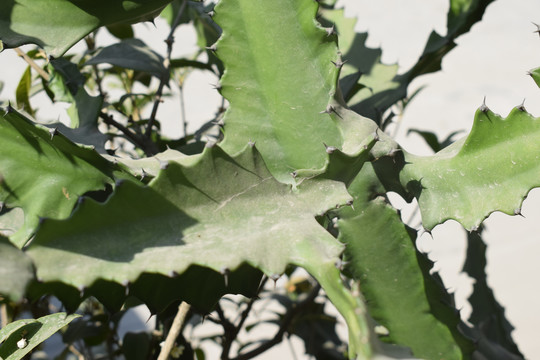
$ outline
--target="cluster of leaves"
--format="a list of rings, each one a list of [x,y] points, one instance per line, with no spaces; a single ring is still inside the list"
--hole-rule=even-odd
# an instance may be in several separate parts
[[[23,310],[31,310],[36,320],[15,320],[0,330],[0,358],[21,359],[49,336],[71,322],[63,334],[65,346],[61,356],[123,356],[128,359],[159,357],[205,358],[193,339],[178,334],[186,320],[204,314],[223,327],[221,359],[228,359],[240,332],[257,326],[246,322],[257,296],[277,299],[287,311],[274,321],[279,329],[273,338],[261,344],[239,344],[237,359],[250,359],[281,341],[286,334],[298,334],[306,343],[306,352],[320,358],[518,359],[522,357],[510,336],[511,329],[485,280],[481,223],[493,210],[517,215],[528,190],[539,185],[535,160],[539,142],[534,139],[539,122],[519,106],[505,120],[483,106],[477,112],[470,135],[447,146],[428,133],[418,131],[438,153],[424,158],[407,153],[384,132],[397,109],[403,109],[412,96],[406,91],[413,78],[440,69],[442,57],[455,46],[454,40],[479,20],[492,0],[450,1],[446,35],[432,34],[418,63],[405,73],[380,62],[380,51],[365,47],[366,35],[354,33],[354,24],[333,1],[293,0],[222,0],[216,5],[183,0],[95,2],[54,0],[54,5],[7,0],[0,5],[0,40],[3,48],[16,48],[29,65],[17,87],[16,106],[7,103],[0,120],[0,225],[0,259],[2,320],[17,319]],[[416,231],[405,225],[385,195],[392,190],[408,201],[416,197],[426,231],[451,218],[472,231],[465,270],[478,281],[470,302],[476,310],[466,325],[428,258],[415,247]],[[219,93],[231,104],[225,112],[223,105],[201,130],[189,135],[183,118],[184,138],[168,139],[160,129],[159,106],[171,85],[181,90],[186,77],[194,69],[211,72],[220,78]],[[150,19],[159,14],[170,24],[166,56],[159,54],[135,37],[130,23]],[[119,340],[116,328],[127,309],[142,302],[158,317],[155,333],[129,333]],[[54,102],[67,102],[70,123],[38,123],[32,97],[42,91]],[[172,59],[175,31],[182,24],[191,24],[196,30],[199,50],[189,58]],[[264,286],[268,280],[291,275],[296,267],[304,268],[315,281],[292,282],[287,295],[269,294]],[[318,294],[321,289],[345,319],[349,330],[348,350],[335,333],[335,319],[327,314]],[[250,300],[239,303],[240,321],[229,320],[219,300],[226,294],[241,294]],[[100,47],[98,32],[105,28],[118,40],[110,46]],[[49,301],[53,295],[68,312],[80,311],[82,317],[55,312]],[[71,56],[64,53],[83,37],[87,49]],[[31,43],[41,48],[24,52],[16,47]],[[540,70],[530,73],[540,83]],[[168,332],[166,344],[158,345]]]

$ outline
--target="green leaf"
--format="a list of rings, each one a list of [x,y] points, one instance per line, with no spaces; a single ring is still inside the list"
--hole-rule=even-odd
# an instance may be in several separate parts
[[[151,74],[159,78],[163,77],[167,78],[168,74],[168,70],[164,65],[164,58],[160,55],[151,49],[142,41],[138,39],[127,39],[113,44],[102,49],[94,56],[85,63],[85,65],[95,65],[105,63],[122,68],[130,69]]]
[[[437,152],[448,146],[454,142],[453,137],[462,131],[455,131],[449,134],[444,140],[440,141],[435,133],[416,129],[409,129],[406,134],[415,133],[421,136],[426,142],[431,149],[435,152]]]
[[[148,358],[148,354],[150,349],[150,338],[148,334],[143,332],[139,333],[133,333],[129,332],[125,334],[122,343],[122,352],[126,360],[144,360]]]
[[[119,23],[133,23],[150,20],[157,15],[171,0],[135,0],[131,1],[123,0],[84,0],[80,1],[60,0],[37,1],[31,0],[5,0],[0,3],[0,39],[3,43],[5,48],[12,48],[31,43],[36,44],[45,49],[48,54],[56,58],[60,57],[73,45],[98,27],[112,25]]]
[[[448,303],[446,289],[430,273],[432,264],[425,256],[417,251],[415,246],[416,232],[403,224],[397,211],[390,206],[382,195],[386,192],[379,180],[371,163],[366,163],[361,171],[348,188],[354,199],[354,208],[340,208],[338,224],[339,238],[346,246],[344,257],[347,272],[359,282],[369,313],[378,323],[377,331],[383,341],[409,347],[416,358],[428,359],[458,359],[467,358],[472,351],[472,344],[458,332],[459,316],[452,303]]]
[[[218,39],[221,34],[221,28],[212,20],[211,15],[215,4],[212,2],[205,4],[201,2],[188,1],[180,20],[180,24],[186,23],[191,20],[197,36],[197,44],[199,48],[199,53],[204,52],[208,55],[208,66],[216,65],[219,74],[223,74],[223,65],[220,59],[217,58],[215,53],[210,48]],[[185,0],[173,0],[164,10],[160,15],[166,19],[170,26],[173,24],[177,14]]]
[[[24,297],[27,286],[34,277],[34,273],[33,264],[29,257],[10,243],[7,239],[0,235],[0,280],[0,297],[6,297],[13,301],[19,301]]]
[[[454,39],[469,30],[473,24],[481,20],[486,7],[494,0],[452,0],[447,23],[447,33],[444,37],[433,31],[418,62],[406,73],[398,75],[398,65],[388,65],[380,63],[381,49],[372,49],[365,46],[367,34],[353,32],[357,20],[344,18],[343,10],[329,9],[324,9],[321,13],[327,26],[335,26],[339,36],[340,51],[344,54],[342,58],[346,61],[340,76],[340,85],[344,98],[352,109],[358,113],[374,120],[383,126],[383,115],[390,107],[408,96],[407,89],[410,83],[418,76],[440,70],[442,58],[455,47]],[[353,87],[351,83],[356,79],[357,85]]]
[[[513,109],[506,119],[494,114],[484,105],[476,113],[473,127],[467,138],[456,142],[433,156],[421,157],[405,154],[406,163],[400,176],[402,184],[410,190],[418,200],[423,220],[423,226],[428,230],[449,219],[454,219],[470,230],[477,228],[491,212],[500,211],[510,215],[519,214],[523,199],[531,189],[540,185],[540,171],[536,157],[539,150],[540,121],[525,111],[522,106]]]
[[[115,24],[107,26],[107,30],[108,30],[110,34],[122,40],[125,39],[133,38],[134,34],[132,26],[129,24]]]
[[[17,87],[16,92],[16,98],[17,106],[29,114],[33,116],[35,112],[31,106],[29,98],[30,98],[30,94],[32,85],[32,81],[31,68],[29,65],[23,74]]]
[[[52,129],[48,130],[36,125],[11,108],[7,108],[7,114],[0,116],[0,173],[2,177],[0,192],[0,201],[10,208],[20,207],[24,210],[25,222],[21,229],[10,238],[16,246],[22,247],[35,230],[41,217],[60,219],[68,217],[78,198],[88,191],[104,189],[106,183],[113,183],[113,173],[117,168],[98,155],[95,151],[77,146]]]
[[[35,348],[55,333],[71,322],[74,319],[81,316],[76,314],[68,315],[65,313],[57,313],[51,315],[45,316],[38,319],[32,319],[18,320],[8,325],[0,330],[0,358],[4,360],[16,360],[21,359],[28,354]]]
[[[64,58],[50,60],[49,70],[51,77],[47,85],[47,89],[52,93],[52,101],[63,101],[71,104],[67,111],[67,113],[71,120],[71,128],[59,122],[46,125],[51,128],[59,130],[72,141],[81,144],[93,146],[100,153],[106,152],[104,146],[109,137],[98,130],[98,118],[103,105],[103,98],[100,96],[90,96],[84,87],[86,79],[79,70],[76,64],[72,63]]]
[[[211,64],[198,61],[181,58],[177,59],[172,59],[171,62],[171,68],[179,68],[190,67],[198,69],[205,70],[213,71]]]
[[[195,264],[211,268],[218,272],[235,269],[246,262],[270,275],[282,273],[288,263],[323,262],[333,263],[342,248],[315,220],[315,216],[339,204],[346,203],[349,198],[342,183],[323,179],[304,181],[295,192],[289,186],[279,183],[269,174],[256,150],[250,147],[233,159],[217,147],[205,151],[197,163],[185,165],[170,160],[166,169],[159,174],[149,188],[127,181],[119,185],[107,203],[102,204],[89,200],[80,205],[69,220],[44,220],[27,252],[36,262],[38,277],[44,281],[60,281],[75,287],[89,287],[97,278],[121,283],[134,282],[143,272],[168,275],[172,272],[183,273],[191,265]],[[78,271],[82,266],[86,271]]]
[[[282,0],[259,2],[248,0],[221,1],[216,7],[215,21],[225,30],[217,45],[217,53],[227,69],[221,80],[221,94],[231,102],[225,117],[225,136],[223,147],[228,153],[239,153],[248,141],[256,143],[271,173],[281,182],[293,183],[290,173],[299,169],[319,169],[323,167],[327,158],[323,143],[339,147],[342,141],[338,129],[328,114],[324,112],[335,92],[338,70],[332,62],[338,62],[336,39],[314,23],[318,4],[311,0],[300,0],[296,1]],[[307,132],[311,135],[300,139],[300,134]]]

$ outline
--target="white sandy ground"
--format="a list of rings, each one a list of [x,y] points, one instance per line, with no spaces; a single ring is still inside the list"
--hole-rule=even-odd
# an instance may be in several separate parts
[[[406,129],[413,128],[434,131],[443,137],[455,130],[470,130],[475,111],[485,96],[487,105],[494,111],[505,116],[525,99],[526,110],[540,117],[540,90],[526,74],[528,70],[540,66],[540,37],[533,33],[537,28],[531,22],[540,23],[540,2],[536,0],[499,0],[488,7],[483,21],[473,27],[471,31],[458,39],[458,47],[445,57],[442,71],[432,75],[423,76],[411,85],[411,90],[428,85],[410,105],[401,120],[396,139],[409,151],[421,154],[429,154],[428,148],[417,135],[406,136]],[[540,358],[540,345],[537,338],[540,315],[538,283],[540,248],[540,191],[533,190],[523,207],[524,218],[495,213],[486,222],[487,230],[485,238],[488,244],[488,280],[501,304],[505,307],[508,318],[515,327],[514,338],[527,359]],[[357,31],[369,31],[367,46],[383,48],[383,62],[398,63],[404,71],[416,61],[432,29],[444,34],[447,6],[446,0],[380,0],[376,2],[365,0],[342,0],[338,3],[346,6],[346,15],[358,18]],[[460,226],[454,222],[448,222],[435,228],[432,237],[425,235],[421,237],[420,248],[430,253],[430,258],[437,261],[436,268],[442,275],[447,287],[455,291],[458,305],[466,316],[470,311],[466,299],[472,288],[471,280],[460,272],[464,260],[465,236]],[[204,74],[192,74],[185,84],[187,116],[190,121],[190,130],[196,129],[200,123],[212,117],[219,99],[211,85],[218,81],[214,77]],[[9,49],[0,55],[1,80],[5,83],[0,99],[12,99],[17,82],[26,65]],[[136,32],[163,54],[165,48],[161,39],[166,38],[166,28],[158,21],[157,26],[139,25]],[[181,136],[181,127],[178,120],[179,102],[174,100],[163,104],[160,117],[170,119],[163,127],[172,136]],[[178,29],[176,55],[189,54],[194,50],[194,35],[187,27]],[[294,359],[288,341],[262,355],[257,359]],[[44,105],[40,115],[53,119],[65,116],[61,107],[50,108]],[[136,317],[125,319],[124,332],[145,325]],[[408,218],[412,207],[395,198],[395,204],[403,209],[404,218]],[[302,359],[302,343],[294,339],[296,359]],[[263,332],[269,337],[274,331],[272,327]],[[147,319],[143,309],[139,309],[140,318]]]

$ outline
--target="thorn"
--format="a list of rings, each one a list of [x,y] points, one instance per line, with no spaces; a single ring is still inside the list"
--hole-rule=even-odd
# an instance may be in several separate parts
[[[117,181],[116,179],[115,186],[116,187],[117,187],[121,186],[124,182],[124,180],[122,179],[118,179]]]
[[[130,281],[126,279],[121,282],[121,285],[125,287],[126,291],[125,289],[125,296],[128,296],[129,292],[129,289]]]
[[[251,138],[248,142],[248,145],[252,148],[255,146],[256,142],[251,140]]]
[[[379,129],[378,126],[375,130],[374,135],[374,139],[375,141],[379,141],[380,139],[380,138],[378,131],[379,133]]]
[[[168,161],[162,161],[157,158],[156,158],[158,161],[160,165],[160,170],[165,170],[167,169],[169,165]]]
[[[4,110],[6,111],[5,115],[7,115],[13,112],[15,112],[15,109],[11,106],[11,102],[8,102],[8,105],[6,109]]]
[[[334,62],[335,61],[331,61],[335,66],[336,68],[341,69],[343,66],[347,61],[342,61],[341,58],[340,59]]]
[[[336,260],[335,264],[336,268],[342,271],[344,268],[349,262],[345,261],[344,262],[341,258],[337,260]]]
[[[470,233],[477,232],[479,228],[479,226],[477,225],[475,225],[471,227]]]
[[[80,285],[77,289],[78,289],[80,297],[82,298],[84,295],[84,291],[85,293],[86,287],[84,285]]]
[[[296,178],[298,174],[297,175],[297,171],[293,171],[293,172],[289,174],[295,179]]]
[[[216,144],[216,142],[214,141],[212,141],[208,139],[208,140],[205,144],[205,148],[213,148]]]
[[[80,205],[82,205],[85,201],[85,197],[81,196],[77,199],[77,204]]]
[[[221,268],[220,272],[224,277],[225,287],[228,287],[230,270],[228,267],[225,267]]]
[[[145,168],[141,168],[141,179],[140,179],[141,181],[146,178],[147,174],[148,175],[144,169]]]
[[[220,91],[222,90],[222,88],[221,84],[213,84],[211,85],[215,90]]]
[[[523,112],[527,112],[526,111],[524,104],[525,100],[524,98],[522,102],[517,108],[519,108],[517,109]]]
[[[518,208],[514,210],[514,215],[523,217],[524,218],[526,217],[522,214],[521,209],[522,208]]]
[[[537,27],[537,31],[536,29],[533,33],[538,33],[540,37],[540,25],[537,24],[533,22],[532,24],[536,26]]]
[[[179,274],[175,271],[173,270],[169,272],[169,277],[172,278],[177,277]]]
[[[207,15],[210,17],[213,17],[215,15],[215,11],[213,10],[208,12],[207,11]]]
[[[217,48],[217,46],[215,43],[210,46],[205,48],[208,50],[213,51],[211,52],[216,52]]]
[[[483,102],[480,108],[480,112],[481,111],[485,113],[486,113],[490,110],[489,109],[486,104],[486,97],[484,96]]]
[[[326,34],[327,32],[327,37],[330,36],[335,35],[336,33],[335,29],[335,25],[330,26],[332,27],[326,28],[325,27]]]
[[[355,210],[353,205],[354,201],[354,199],[351,199],[347,201],[346,205],[351,206],[352,209]]]
[[[325,147],[327,153],[330,154],[331,154],[337,150],[337,148],[333,146],[328,146],[327,144],[323,143],[323,144]]]
[[[171,47],[174,43],[174,37],[170,37],[172,38],[166,38],[164,41],[168,47]],[[167,61],[166,59],[165,61]]]
[[[335,110],[333,106],[329,104],[328,105],[325,110],[320,112],[320,114],[325,114],[323,113],[329,114],[333,112],[335,112]]]
[[[270,278],[273,282],[274,280],[274,289],[276,288],[276,284],[278,280],[281,276],[278,274],[275,273],[270,276]]]
[[[51,139],[52,140],[54,136],[58,134],[58,132],[57,128],[51,128],[50,127],[49,132]]]

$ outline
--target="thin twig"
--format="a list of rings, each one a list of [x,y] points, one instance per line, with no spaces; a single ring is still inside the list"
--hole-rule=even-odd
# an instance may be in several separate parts
[[[247,305],[246,309],[242,312],[239,323],[235,326],[224,317],[223,313],[220,307],[217,307],[216,309],[222,321],[222,325],[225,331],[224,337],[224,341],[222,345],[222,352],[221,359],[225,360],[229,359],[229,354],[233,341],[237,338],[238,334],[242,328],[255,302],[258,298],[259,293],[263,289],[265,285],[268,280],[268,276],[264,276],[258,288],[256,293],[250,300]],[[225,319],[226,324],[223,324]]]
[[[128,140],[136,146],[140,148],[144,151],[147,156],[152,156],[158,152],[156,146],[148,139],[139,137],[137,134],[127,128],[123,125],[114,120],[112,116],[103,112],[102,111],[99,115],[104,121],[107,124],[113,126],[125,135]]]
[[[184,137],[188,136],[187,135],[187,122],[185,108],[184,93],[183,88],[183,84],[180,84],[178,88],[179,88],[179,98],[180,102],[181,118],[182,125]]]
[[[305,307],[314,301],[319,292],[321,288],[319,284],[317,284],[310,293],[307,298],[300,302],[296,304],[287,312],[282,321],[279,329],[275,336],[271,339],[265,342],[258,347],[248,352],[239,355],[231,360],[245,360],[250,359],[266,351],[282,341],[284,336],[288,329],[291,323],[297,315],[303,311]]]
[[[154,124],[156,117],[158,108],[160,103],[162,102],[163,90],[170,77],[171,61],[172,50],[174,42],[174,33],[179,24],[186,5],[188,0],[184,0],[178,12],[172,25],[171,24],[171,29],[167,38],[165,41],[167,45],[167,56],[164,63],[166,70],[162,75],[160,79],[160,83],[158,88],[150,117],[148,121],[147,128],[145,134],[146,138],[150,138],[152,132],[152,128]]]
[[[30,58],[26,53],[19,48],[14,48],[15,52],[27,62],[45,81],[49,81],[50,79],[50,75]]]
[[[166,339],[164,344],[161,349],[160,353],[157,360],[168,360],[169,355],[173,348],[177,338],[180,333],[186,318],[187,314],[190,309],[190,305],[183,301],[179,306],[178,311],[174,319]]]
[[[85,360],[85,358],[83,354],[77,350],[75,346],[72,344],[68,346],[68,348],[78,359],[79,360]]]
[[[102,86],[102,80],[99,74],[98,68],[96,64],[92,64],[92,68],[94,71],[95,77],[95,81],[98,88],[99,93],[104,99],[106,95]],[[95,38],[96,37],[91,34],[84,38],[89,52],[93,52],[96,48]]]

